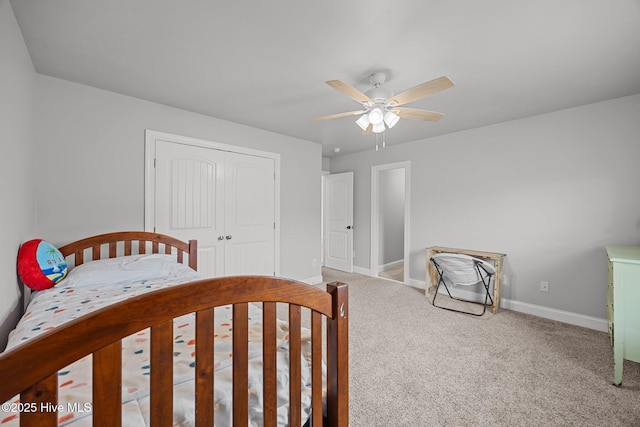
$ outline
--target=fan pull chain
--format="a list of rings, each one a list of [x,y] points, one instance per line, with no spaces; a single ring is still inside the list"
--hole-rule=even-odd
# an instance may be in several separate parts
[[[382,148],[386,148],[386,130],[382,132]],[[375,136],[376,145],[375,146],[375,151],[379,151],[379,134],[376,133]]]

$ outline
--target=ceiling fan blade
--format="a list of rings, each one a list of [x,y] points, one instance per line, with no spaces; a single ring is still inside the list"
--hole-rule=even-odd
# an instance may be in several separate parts
[[[444,114],[437,112],[419,109],[402,107],[394,107],[392,111],[402,118],[406,118],[415,119],[429,121],[437,121],[444,117]]]
[[[330,86],[336,90],[356,101],[360,103],[373,103],[373,101],[366,95],[360,91],[346,83],[342,81],[338,80],[333,80],[325,82]]]
[[[366,113],[366,110],[359,110],[355,111],[346,112],[315,118],[312,119],[312,121],[320,121],[327,120],[344,117],[351,116],[353,116],[361,114]]]
[[[453,82],[445,76],[443,76],[427,82],[426,82],[395,95],[389,99],[389,105],[394,106],[400,106],[423,98],[454,86]]]
[[[373,133],[372,128],[373,130],[373,125],[371,124],[369,124],[367,128],[361,133],[364,135],[369,135]]]

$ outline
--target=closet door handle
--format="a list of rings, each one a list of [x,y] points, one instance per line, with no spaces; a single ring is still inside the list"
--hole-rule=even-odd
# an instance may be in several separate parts
[[[225,239],[226,238],[228,240],[232,239],[232,236],[230,235],[226,235]]]
[[[218,238],[219,241],[220,239],[220,241],[224,240],[225,237],[222,235],[221,234]]]

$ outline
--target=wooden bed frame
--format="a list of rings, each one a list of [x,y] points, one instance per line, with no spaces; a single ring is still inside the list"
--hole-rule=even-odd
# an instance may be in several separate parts
[[[196,312],[196,385],[195,398],[197,425],[212,426],[214,417],[213,388],[214,379],[213,334],[214,307],[233,304],[233,426],[248,426],[247,406],[248,398],[247,371],[248,349],[247,322],[248,302],[263,302],[263,324],[264,404],[265,426],[276,426],[276,303],[288,304],[290,332],[290,360],[300,360],[300,343],[301,306],[311,309],[312,363],[312,426],[347,427],[349,422],[348,397],[348,286],[337,282],[327,285],[327,291],[293,280],[262,276],[238,276],[199,280],[147,293],[98,310],[40,335],[0,355],[0,402],[4,402],[19,394],[21,404],[36,403],[32,407],[40,408],[48,404],[57,405],[57,372],[77,360],[93,353],[93,425],[121,426],[121,339],[151,327],[151,339],[150,418],[152,426],[172,425],[172,358],[173,346],[173,319],[188,313]],[[186,243],[165,235],[145,232],[119,232],[95,236],[62,246],[60,250],[72,265],[80,265],[87,259],[94,260],[138,253],[161,253],[175,253],[179,262],[197,268],[197,241]],[[293,363],[290,367],[290,425],[301,425],[301,363]],[[20,426],[56,426],[58,419],[57,411],[20,412]],[[327,416],[322,418],[322,363],[323,317],[326,318]]]

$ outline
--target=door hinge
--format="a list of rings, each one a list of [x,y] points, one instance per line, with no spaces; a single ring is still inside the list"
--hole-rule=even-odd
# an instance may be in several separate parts
[[[153,167],[156,168],[156,158],[154,158],[153,161]]]

